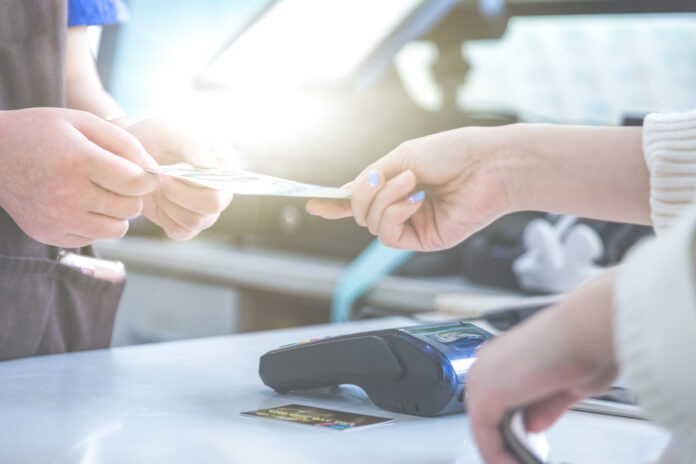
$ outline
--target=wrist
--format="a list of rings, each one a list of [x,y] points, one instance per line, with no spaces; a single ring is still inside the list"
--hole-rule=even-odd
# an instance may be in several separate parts
[[[535,209],[538,186],[538,172],[541,168],[541,162],[531,145],[532,139],[528,134],[530,124],[514,124],[510,125],[491,127],[470,127],[462,129],[465,140],[464,146],[468,146],[466,157],[476,152],[480,157],[480,171],[484,172],[504,191],[506,204],[506,213]]]
[[[563,195],[563,192],[555,191],[552,183],[563,175],[558,169],[558,157],[553,156],[553,152],[559,148],[555,143],[550,143],[552,127],[544,124],[535,124],[521,123],[493,128],[497,132],[493,135],[498,141],[497,155],[493,157],[501,179],[505,187],[511,212],[519,211],[540,210],[547,211],[551,205],[548,200],[549,195]]]
[[[558,314],[559,318],[556,322],[556,328],[565,323],[567,331],[566,337],[569,349],[577,351],[577,358],[584,366],[593,366],[597,368],[615,370],[617,365],[616,355],[613,341],[614,337],[613,326],[614,288],[619,272],[619,268],[615,267],[606,270],[582,284],[560,302]]]

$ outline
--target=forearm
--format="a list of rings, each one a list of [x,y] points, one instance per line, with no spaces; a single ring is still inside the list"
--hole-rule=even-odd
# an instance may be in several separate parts
[[[125,112],[111,96],[105,91],[99,77],[88,43],[86,27],[74,27],[68,29],[67,38],[66,63],[66,97],[67,107],[70,108],[89,112],[99,117],[119,117],[114,122],[123,127],[131,123],[125,116]]]
[[[498,161],[507,185],[509,200],[513,209],[544,211],[639,224],[650,224],[650,175],[642,154],[642,128],[573,126],[537,124],[519,124],[500,128],[504,133],[507,148]]]
[[[102,118],[111,115],[125,115],[124,111],[117,103],[103,88],[99,81],[95,82],[90,79],[81,77],[68,78],[66,83],[67,97],[67,107],[89,112]]]

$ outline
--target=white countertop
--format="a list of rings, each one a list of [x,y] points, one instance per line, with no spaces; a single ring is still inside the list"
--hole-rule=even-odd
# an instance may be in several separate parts
[[[80,463],[84,464],[135,463],[357,463],[480,463],[470,432],[466,414],[434,418],[411,417],[377,409],[360,391],[348,388],[336,394],[323,390],[281,396],[262,384],[257,372],[259,355],[282,344],[321,336],[414,324],[409,318],[391,318],[328,326],[316,326],[284,330],[31,358],[0,363],[0,463]],[[570,411],[548,434],[553,462],[590,463],[640,463],[656,456],[668,440],[665,432],[649,422]],[[241,416],[240,412],[287,404],[292,402],[396,418],[396,423],[359,430],[337,431]]]

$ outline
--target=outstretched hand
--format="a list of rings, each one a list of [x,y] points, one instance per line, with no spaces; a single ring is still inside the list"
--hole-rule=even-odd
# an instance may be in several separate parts
[[[359,225],[366,227],[386,246],[421,251],[441,250],[453,246],[502,215],[511,211],[507,196],[507,187],[499,171],[499,165],[503,151],[495,129],[465,128],[436,134],[406,142],[367,168],[350,183],[343,187],[353,192],[350,200],[312,199],[305,206],[309,212],[331,220],[352,216]]]

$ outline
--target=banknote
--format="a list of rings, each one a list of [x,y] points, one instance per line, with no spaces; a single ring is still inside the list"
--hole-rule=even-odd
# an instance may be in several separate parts
[[[350,192],[339,188],[322,186],[297,182],[289,180],[242,170],[233,170],[201,168],[179,164],[177,165],[160,166],[155,169],[147,169],[148,172],[170,176],[215,189],[228,191],[242,195],[281,196],[292,197],[317,198],[346,199],[350,197]]]

